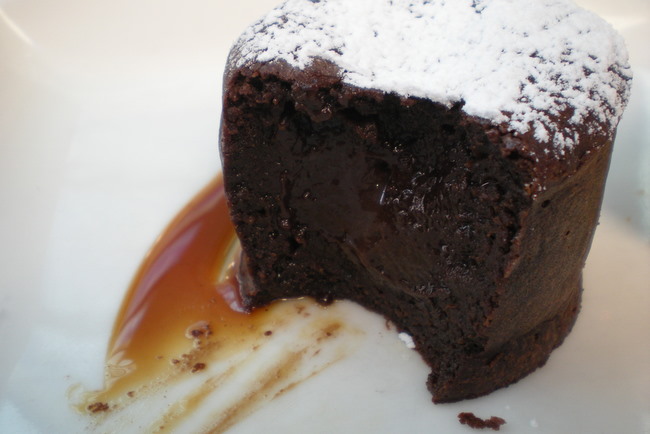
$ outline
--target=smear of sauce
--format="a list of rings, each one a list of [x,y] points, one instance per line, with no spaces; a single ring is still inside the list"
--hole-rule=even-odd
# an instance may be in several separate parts
[[[107,356],[107,389],[103,398],[109,399],[125,393],[139,380],[146,380],[150,373],[170,364],[177,364],[175,356],[180,348],[188,348],[188,338],[205,337],[210,333],[239,333],[246,329],[252,331],[261,314],[249,315],[231,309],[222,294],[234,297],[237,292],[232,279],[225,278],[225,269],[237,244],[234,230],[229,221],[223,187],[220,179],[215,179],[185,207],[158,239],[136,274],[116,319]]]
[[[80,411],[94,415],[96,428],[126,431],[168,431],[223,432],[267,401],[281,395],[342,357],[350,348],[350,339],[338,339],[346,328],[336,310],[336,305],[325,308],[308,299],[282,301],[247,314],[241,307],[233,270],[239,247],[229,216],[222,182],[219,176],[200,192],[177,216],[158,239],[144,260],[129,289],[116,319],[107,354],[104,389],[97,391],[77,392],[76,405]]]

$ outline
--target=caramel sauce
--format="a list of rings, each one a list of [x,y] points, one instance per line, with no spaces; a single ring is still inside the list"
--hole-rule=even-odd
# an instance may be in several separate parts
[[[239,244],[230,221],[222,180],[218,176],[196,196],[174,219],[159,237],[144,259],[128,290],[115,322],[107,353],[104,389],[85,393],[77,403],[78,410],[96,415],[113,413],[128,409],[129,404],[141,399],[155,399],[182,382],[192,382],[194,376],[203,376],[190,392],[175,393],[181,398],[167,403],[151,423],[151,431],[174,429],[203,405],[209,396],[218,392],[220,387],[239,374],[238,369],[263,352],[261,348],[283,333],[290,336],[289,343],[274,344],[282,350],[275,356],[265,355],[265,367],[251,383],[250,389],[224,400],[218,413],[209,417],[210,432],[221,432],[255,410],[263,400],[279,396],[305,379],[316,374],[344,355],[346,343],[342,340],[329,347],[334,348],[323,358],[324,341],[338,337],[344,328],[336,306],[325,308],[313,301],[305,299],[279,301],[269,306],[247,314],[242,307],[234,274],[235,258],[239,257]],[[220,371],[211,369],[230,358],[233,362]],[[320,360],[305,368],[309,357]],[[298,330],[291,339],[291,327]]]
[[[107,353],[106,388],[97,398],[103,400],[110,400],[127,393],[172,366],[187,362],[182,356],[187,356],[202,338],[217,340],[235,336],[241,340],[248,334],[256,331],[268,309],[259,310],[252,314],[243,312],[237,296],[236,281],[231,273],[238,244],[234,229],[230,222],[222,180],[218,176],[196,196],[172,221],[146,256],[128,290],[115,322]],[[201,365],[192,365],[193,371],[199,370]]]

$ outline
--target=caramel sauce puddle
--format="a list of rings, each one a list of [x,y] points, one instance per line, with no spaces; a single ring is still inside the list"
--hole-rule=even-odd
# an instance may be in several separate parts
[[[194,324],[199,325],[194,334],[209,333],[221,334],[226,330],[231,334],[243,334],[254,329],[256,324],[263,320],[263,310],[249,315],[238,310],[236,280],[227,275],[227,268],[237,247],[237,239],[229,218],[222,180],[219,176],[213,180],[175,217],[148,253],[134,278],[115,321],[107,355],[107,386],[106,397],[122,395],[139,380],[147,380],[151,372],[158,370],[164,365],[174,364],[179,348],[191,349],[186,331]],[[203,324],[210,324],[210,329],[200,330]]]
[[[291,344],[284,343],[285,351],[270,360],[240,397],[234,396],[208,417],[208,432],[223,432],[268,400],[281,395],[343,357],[349,344],[339,342],[333,351],[321,351],[325,341],[338,338],[346,328],[335,305],[325,308],[308,299],[284,300],[247,314],[242,307],[234,274],[235,260],[239,255],[239,244],[230,220],[221,176],[210,182],[171,222],[146,256],[130,286],[117,316],[107,350],[104,389],[83,393],[76,406],[79,411],[101,418],[128,408],[130,404],[143,397],[160,395],[177,383],[195,380],[191,376],[204,376],[189,392],[177,393],[181,398],[165,404],[166,410],[155,416],[147,431],[165,431],[177,428],[201,406],[207,398],[237,374],[240,367],[249,363],[261,346],[267,345],[275,331],[287,330],[295,317],[302,317],[304,324],[299,324],[297,333]],[[210,368],[230,358],[237,361],[218,372],[210,372]],[[310,356],[322,359],[299,374],[295,374]]]

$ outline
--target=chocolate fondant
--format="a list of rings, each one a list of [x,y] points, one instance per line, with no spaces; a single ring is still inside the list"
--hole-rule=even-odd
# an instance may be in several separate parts
[[[269,55],[274,43],[304,14],[312,25],[319,9],[338,2],[296,0],[286,3],[244,34],[233,50],[225,77],[221,146],[225,186],[233,220],[243,249],[239,275],[243,304],[252,309],[282,298],[309,296],[325,302],[347,298],[385,316],[413,338],[417,350],[432,369],[427,383],[435,402],[447,402],[479,396],[514,382],[543,364],[572,328],[580,306],[582,270],[597,221],[616,125],[629,91],[629,75],[624,61],[608,66],[615,95],[608,100],[610,110],[584,110],[565,101],[545,110],[525,129],[512,113],[499,108],[499,116],[480,116],[467,108],[469,96],[450,101],[400,89],[364,87],[350,77],[354,67],[317,51],[304,66],[281,54]],[[467,2],[472,14],[488,16],[488,10]],[[259,34],[270,46],[256,53]],[[338,54],[353,45],[343,39]],[[336,27],[322,25],[322,32],[336,32]],[[531,82],[532,71],[520,81]],[[576,53],[578,42],[568,48]]]

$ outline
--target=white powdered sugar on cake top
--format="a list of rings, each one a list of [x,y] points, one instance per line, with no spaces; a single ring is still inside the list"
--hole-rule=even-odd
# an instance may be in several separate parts
[[[565,0],[288,0],[248,29],[240,38],[232,55],[231,67],[239,67],[255,62],[285,61],[296,68],[306,68],[316,57],[335,63],[340,69],[343,82],[351,85],[409,96],[425,98],[448,105],[463,101],[465,113],[499,124],[507,121],[510,130],[520,134],[532,131],[538,141],[553,144],[550,148],[560,155],[574,144],[577,136],[573,129],[563,129],[548,117],[566,111],[573,114],[569,123],[576,125],[589,121],[586,126],[592,130],[604,127],[613,131],[617,125],[628,97],[631,73],[623,40],[605,21]]]

